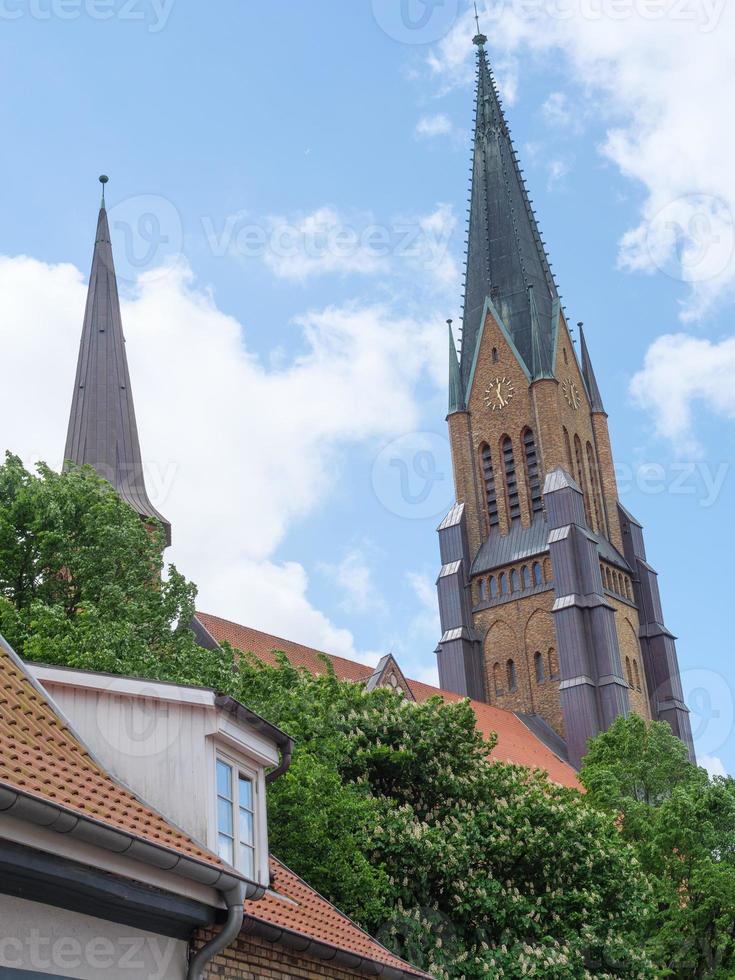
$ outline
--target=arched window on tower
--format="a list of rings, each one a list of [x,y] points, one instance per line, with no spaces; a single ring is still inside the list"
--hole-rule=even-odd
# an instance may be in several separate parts
[[[633,672],[636,690],[641,692],[641,685],[639,669],[637,660],[635,658],[633,661]]]
[[[494,472],[490,447],[485,442],[481,447],[481,461],[483,477],[485,488],[486,502],[489,524],[491,529],[498,526],[499,522],[497,499]]]
[[[501,667],[499,663],[495,663],[493,667],[493,679],[495,694],[500,696],[503,692],[501,672]]]
[[[543,511],[542,491],[541,487],[537,453],[534,435],[532,429],[528,428],[523,432],[523,437],[528,495],[532,517]]]
[[[600,533],[604,533],[603,514],[603,509],[597,465],[594,449],[588,440],[586,447],[588,465],[592,487],[592,491],[596,524],[596,530]]]
[[[625,665],[626,667],[626,675],[628,684],[631,689],[633,688],[633,678],[630,658],[626,657]]]
[[[593,529],[593,523],[591,510],[582,450],[582,445],[578,435],[575,435],[574,440],[575,457],[577,470],[577,481],[583,494],[583,499],[586,519],[589,527]]]
[[[485,602],[488,596],[487,591],[487,580],[483,578],[484,579],[480,579],[479,586],[479,602]]]
[[[545,680],[545,674],[543,657],[541,652],[536,652],[534,655],[535,672],[537,684],[543,684]]]
[[[515,568],[511,572],[510,580],[511,584],[511,592],[516,592],[520,591],[520,580],[518,572]]]
[[[537,561],[533,566],[533,578],[535,586],[539,586],[543,585],[543,574],[541,564]]]
[[[499,577],[500,591],[501,595],[506,595],[508,592],[508,582],[506,573],[502,572]]]
[[[499,359],[498,349],[494,347],[492,350],[492,362],[494,363],[498,363]]]
[[[558,680],[560,675],[559,670],[558,660],[555,649],[551,647],[548,652],[549,674],[552,680]]]
[[[507,497],[509,523],[514,523],[520,519],[520,502],[512,442],[510,438],[506,436],[502,442],[502,449]]]
[[[521,571],[523,586],[524,589],[528,589],[531,588],[531,578],[528,566],[523,566]]]
[[[497,585],[496,580],[494,576],[490,576],[489,582],[489,586],[490,598],[493,599],[497,598]]]
[[[509,692],[513,692],[517,690],[517,676],[515,663],[511,658],[507,662],[506,668],[508,688]]]

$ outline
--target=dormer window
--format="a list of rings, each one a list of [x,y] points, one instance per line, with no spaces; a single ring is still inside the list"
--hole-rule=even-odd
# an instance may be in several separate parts
[[[255,875],[255,783],[251,775],[229,760],[218,755],[216,768],[217,814],[217,850],[222,859],[235,867],[252,880]]]

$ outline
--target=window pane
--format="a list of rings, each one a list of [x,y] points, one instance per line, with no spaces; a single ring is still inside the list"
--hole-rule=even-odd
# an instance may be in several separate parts
[[[252,784],[251,780],[243,776],[240,776],[239,781],[239,797],[238,801],[240,806],[248,809],[253,810],[253,799]]]
[[[217,794],[228,799],[232,799],[232,774],[231,767],[220,760],[217,761]]]
[[[254,878],[255,871],[254,866],[254,852],[253,848],[243,844],[240,844],[240,866],[239,870],[247,877]]]
[[[220,834],[218,837],[218,853],[221,859],[233,866],[233,841],[224,835]]]
[[[253,814],[246,810],[240,809],[239,814],[239,835],[241,843],[252,845],[254,842],[254,831]]]
[[[218,798],[217,802],[218,824],[218,831],[233,837],[233,832],[232,805],[229,801]]]

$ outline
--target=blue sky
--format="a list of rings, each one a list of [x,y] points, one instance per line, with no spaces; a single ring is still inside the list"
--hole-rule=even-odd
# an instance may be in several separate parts
[[[174,524],[173,560],[200,585],[202,609],[368,662],[393,649],[408,674],[431,680],[438,629],[432,589],[438,565],[435,527],[452,498],[446,434],[446,317],[459,318],[473,92],[472,23],[465,3],[415,0],[377,0],[262,3],[222,0],[211,7],[185,0],[1,0],[0,5],[3,152],[0,156],[0,328],[4,368],[2,442],[25,458],[61,458],[98,201],[97,174],[109,172],[108,200],[141,435],[156,502]],[[735,138],[727,124],[735,91],[729,57],[735,21],[718,0],[662,1],[660,19],[649,0],[607,0],[481,3],[490,52],[570,321],[583,320],[609,416],[625,505],[645,523],[650,560],[659,571],[668,625],[676,633],[700,751],[735,772],[733,641],[730,622],[735,344],[732,327]]]

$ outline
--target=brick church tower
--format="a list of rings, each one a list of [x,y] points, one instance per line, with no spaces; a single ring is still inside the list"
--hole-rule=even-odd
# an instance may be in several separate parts
[[[641,527],[619,502],[605,410],[582,329],[577,357],[485,52],[486,36],[476,35],[478,71],[474,151],[464,309],[460,351],[456,350],[450,322],[449,431],[457,502],[439,528],[442,567],[437,584],[443,637],[437,649],[441,687],[511,710],[578,767],[589,739],[629,712],[668,722],[694,755],[688,710],[684,704],[674,638],[664,625],[656,574],[647,561]]]

